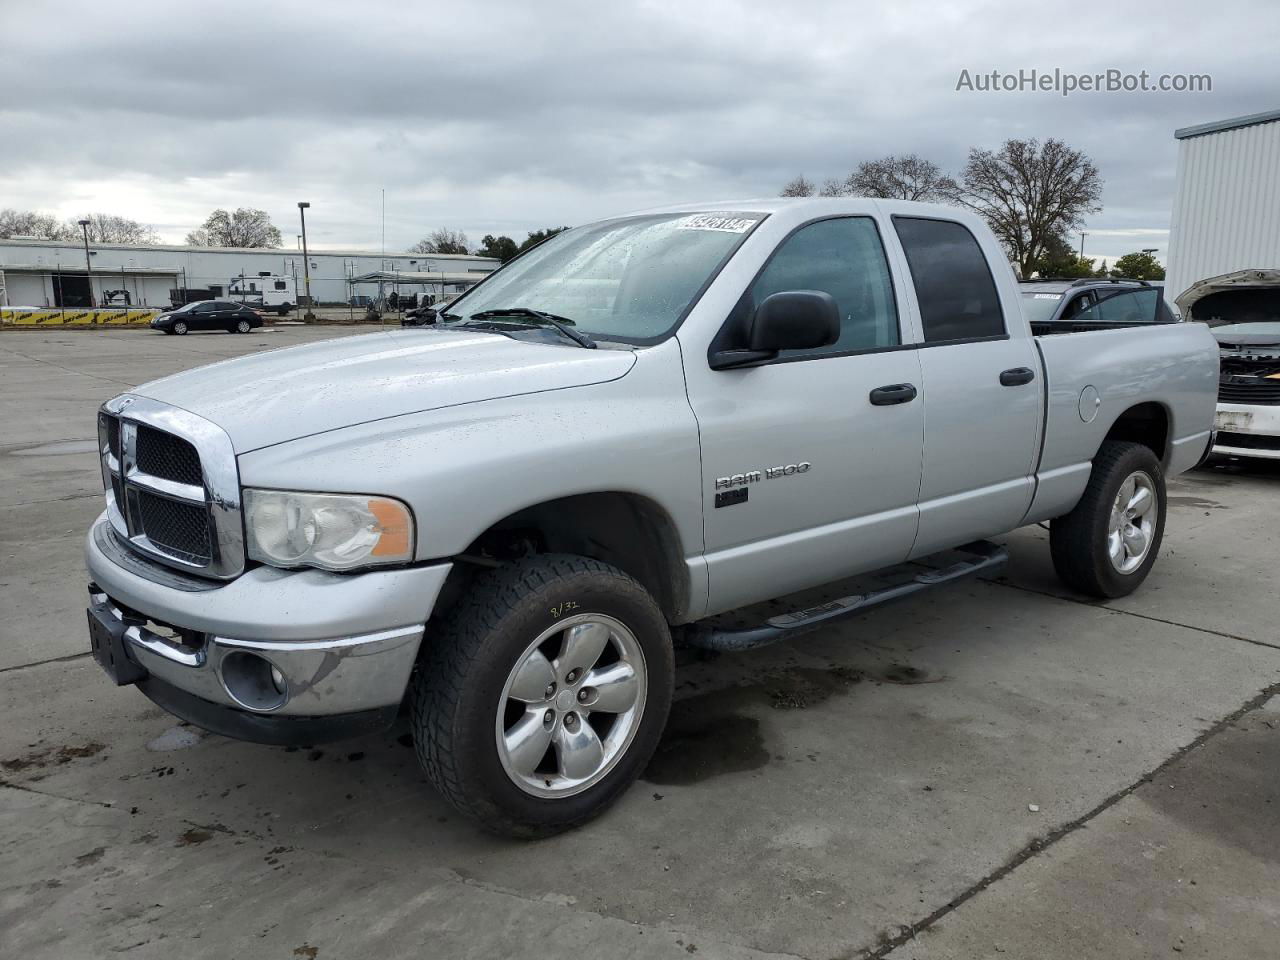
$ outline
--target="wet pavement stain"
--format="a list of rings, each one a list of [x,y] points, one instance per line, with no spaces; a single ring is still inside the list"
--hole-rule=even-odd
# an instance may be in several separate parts
[[[1226,510],[1230,508],[1216,501],[1201,497],[1185,495],[1168,495],[1167,500],[1168,504],[1184,506],[1207,510]]]
[[[41,768],[50,765],[63,765],[75,759],[92,757],[106,749],[106,745],[95,740],[79,746],[65,745],[57,747],[49,747],[32,752],[23,757],[0,760],[0,767],[7,771],[15,772],[31,768]]]
[[[787,710],[808,709],[848,690],[863,680],[863,672],[850,667],[839,666],[827,669],[796,668],[768,674],[752,682],[688,697],[674,702],[664,735],[642,778],[651,783],[666,785],[689,785],[723,775],[760,769],[772,760],[771,754],[766,748],[759,718],[750,714],[761,709]]]

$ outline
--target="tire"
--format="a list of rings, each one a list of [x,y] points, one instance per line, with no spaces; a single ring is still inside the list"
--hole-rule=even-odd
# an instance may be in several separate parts
[[[290,312],[292,308],[292,304],[286,303],[278,307],[277,314],[280,316],[287,316]]]
[[[1077,591],[1101,598],[1115,598],[1131,594],[1146,578],[1157,557],[1162,540],[1167,506],[1165,482],[1159,459],[1149,447],[1131,442],[1106,442],[1095,459],[1087,488],[1073,511],[1052,521],[1050,542],[1054,568],[1062,581]],[[1112,510],[1120,504],[1122,488],[1133,484],[1122,510]],[[1148,490],[1147,498],[1139,497],[1142,489]]]
[[[232,332],[237,332],[241,334],[249,334],[253,328],[252,323],[246,319],[240,319],[232,329]]]
[[[171,330],[175,335],[186,335],[189,329],[187,323],[183,321],[177,321],[172,325]]]
[[[599,815],[634,782],[654,753],[668,717],[674,681],[673,647],[666,621],[656,603],[639,583],[615,567],[579,556],[548,554],[516,562],[478,576],[423,653],[411,687],[411,721],[417,754],[430,780],[454,807],[493,833],[527,839],[551,835],[577,826]],[[606,707],[578,712],[607,699],[620,713]]]

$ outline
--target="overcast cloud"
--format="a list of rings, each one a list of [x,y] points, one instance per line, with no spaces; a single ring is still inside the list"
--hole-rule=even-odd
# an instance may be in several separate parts
[[[575,223],[670,201],[773,196],[794,174],[843,177],[859,160],[916,151],[955,172],[971,146],[996,147],[1007,137],[1059,137],[1092,155],[1105,178],[1104,211],[1089,220],[1086,254],[1111,258],[1143,246],[1166,249],[1178,127],[1280,107],[1280,69],[1272,44],[1280,32],[1280,5],[1271,2],[1060,5],[1037,12],[1024,2],[866,4],[840,3],[424,3],[58,3],[0,0],[0,204],[68,216],[92,210],[123,214],[153,225],[165,241],[178,242],[215,207],[264,207],[287,238],[296,233],[296,200],[309,200],[308,236],[316,246],[378,248],[381,189],[386,188],[386,249],[401,250],[439,225],[462,229],[472,238]],[[1211,74],[1212,93],[957,93],[959,73],[1056,68],[1081,74],[1107,70]]]

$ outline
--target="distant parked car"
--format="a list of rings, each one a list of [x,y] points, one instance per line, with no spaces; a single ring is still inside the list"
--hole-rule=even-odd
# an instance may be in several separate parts
[[[167,334],[185,335],[189,330],[225,330],[231,333],[247,333],[263,325],[262,317],[258,312],[246,305],[223,300],[207,300],[189,304],[161,314],[151,320],[150,326]]]

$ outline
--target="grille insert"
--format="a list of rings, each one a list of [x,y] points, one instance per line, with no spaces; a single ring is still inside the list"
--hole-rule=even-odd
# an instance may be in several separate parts
[[[155,546],[189,562],[207,564],[212,558],[212,543],[208,514],[203,506],[183,503],[140,490],[136,494],[137,509],[143,532]]]
[[[139,424],[136,436],[136,461],[138,469],[145,473],[167,480],[201,487],[203,478],[199,455],[191,443],[179,437]]]

